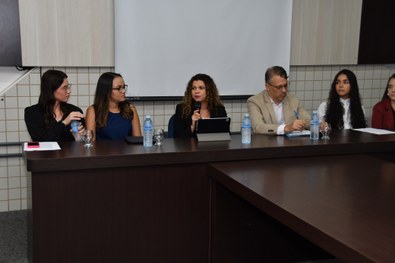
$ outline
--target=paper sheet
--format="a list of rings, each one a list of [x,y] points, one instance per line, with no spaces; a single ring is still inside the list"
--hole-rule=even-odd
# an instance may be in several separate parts
[[[46,151],[55,150],[59,150],[61,149],[58,143],[56,142],[39,142],[39,147],[35,148],[28,148],[28,143],[26,142],[24,142],[24,151]]]
[[[382,129],[370,128],[361,128],[359,129],[354,129],[352,130],[363,132],[379,135],[395,134],[395,132],[393,131],[386,130]]]

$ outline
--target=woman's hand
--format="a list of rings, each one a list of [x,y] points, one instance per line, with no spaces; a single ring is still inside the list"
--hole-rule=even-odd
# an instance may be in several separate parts
[[[78,133],[81,135],[85,135],[86,130],[84,126],[83,126],[81,122],[80,123],[80,124],[78,128]]]
[[[194,111],[191,118],[192,119],[191,132],[194,132],[196,124],[196,120],[197,121],[201,118],[200,111],[199,109],[198,109]]]
[[[319,127],[320,131],[325,129],[325,127],[328,127],[328,123],[324,121],[320,123]]]
[[[200,114],[200,110],[198,109],[196,110],[195,110],[192,116],[192,123],[194,123],[201,118]]]
[[[84,116],[81,112],[76,111],[70,112],[70,114],[62,121],[65,126],[66,124],[66,126],[70,124],[72,122],[70,121],[76,120],[80,121],[80,120],[85,117]]]

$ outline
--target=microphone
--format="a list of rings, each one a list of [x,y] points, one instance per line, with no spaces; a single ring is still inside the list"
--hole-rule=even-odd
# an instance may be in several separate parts
[[[195,102],[195,112],[197,109],[200,113],[201,106],[201,102]],[[196,121],[195,131],[199,130],[198,129],[198,127],[199,121]]]
[[[199,110],[200,112],[201,106],[201,102],[195,102],[195,110]]]

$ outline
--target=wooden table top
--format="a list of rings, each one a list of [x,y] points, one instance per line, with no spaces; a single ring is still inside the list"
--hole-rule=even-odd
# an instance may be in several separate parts
[[[395,135],[376,135],[348,130],[332,132],[330,140],[311,141],[309,137],[289,138],[283,136],[253,135],[251,145],[242,145],[240,135],[231,135],[231,141],[211,142],[197,142],[193,139],[165,139],[162,147],[154,146],[150,148],[145,148],[141,145],[128,144],[124,141],[106,141],[94,142],[94,148],[84,148],[82,142],[60,142],[61,151],[50,151],[24,152],[28,171],[49,171],[83,169],[154,165],[211,162],[291,157],[342,154],[386,152],[395,151]]]
[[[339,258],[347,262],[392,262],[395,258],[395,164],[365,155],[339,155],[337,156],[328,156],[247,161],[224,163],[216,163],[209,166],[209,174],[221,183],[266,213]]]

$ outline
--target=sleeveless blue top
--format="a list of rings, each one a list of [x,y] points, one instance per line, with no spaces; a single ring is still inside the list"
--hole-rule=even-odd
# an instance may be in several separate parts
[[[131,120],[123,118],[121,114],[119,113],[115,113],[109,112],[106,126],[98,129],[96,131],[96,137],[97,141],[104,140],[122,140],[127,136],[131,136],[132,127]]]

